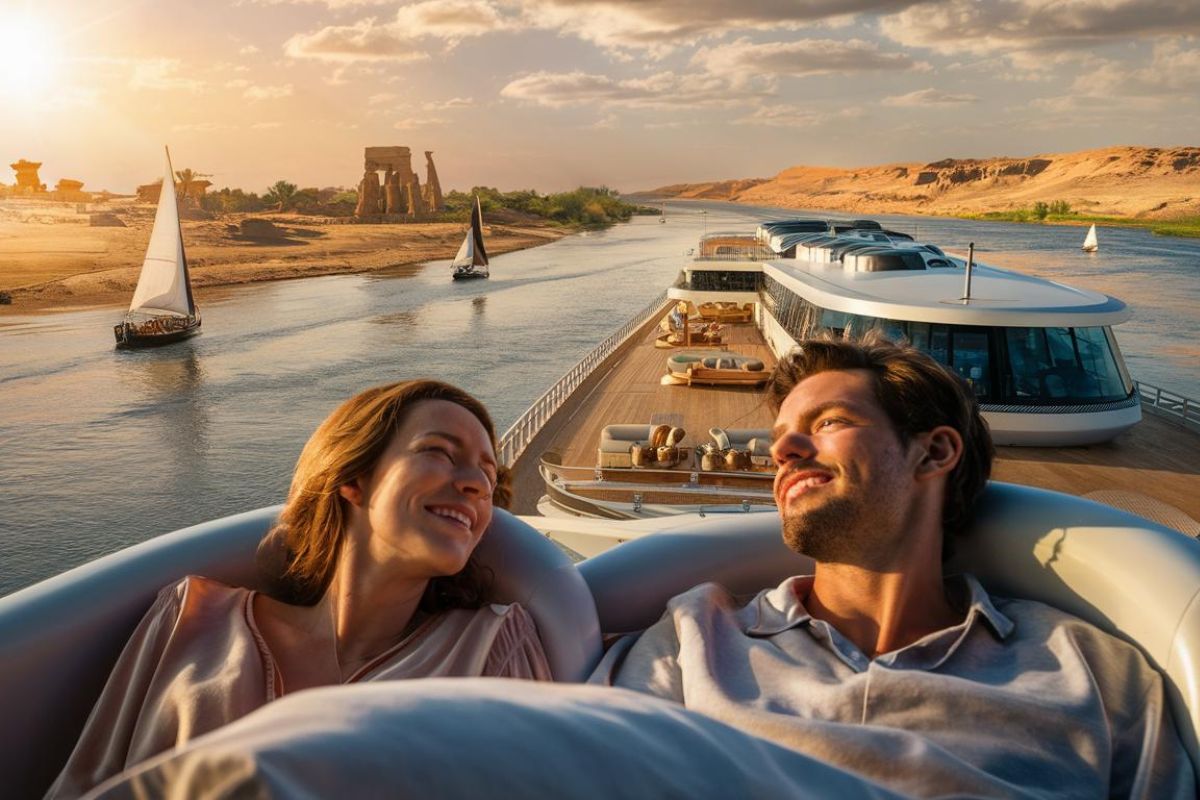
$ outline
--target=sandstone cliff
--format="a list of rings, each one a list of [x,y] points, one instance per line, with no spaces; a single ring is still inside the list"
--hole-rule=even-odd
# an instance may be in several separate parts
[[[848,169],[806,166],[794,166],[769,179],[748,179],[668,186],[654,190],[653,194],[685,198],[711,199],[803,209],[823,209],[870,213],[970,214],[1030,207],[1036,202],[1066,201],[1079,213],[1167,219],[1200,214],[1200,147],[1157,148],[1137,147],[1114,147],[1066,154],[1050,154],[1027,158],[947,159],[930,163],[892,164]]]

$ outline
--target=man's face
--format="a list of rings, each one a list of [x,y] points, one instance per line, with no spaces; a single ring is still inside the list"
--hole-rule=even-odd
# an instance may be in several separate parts
[[[838,370],[818,373],[802,380],[785,399],[775,422],[772,456],[779,467],[774,484],[774,495],[783,520],[783,537],[790,548],[819,562],[850,563],[868,567],[886,564],[903,544],[903,523],[914,498],[913,445],[904,446],[875,397],[872,374],[864,370]]]

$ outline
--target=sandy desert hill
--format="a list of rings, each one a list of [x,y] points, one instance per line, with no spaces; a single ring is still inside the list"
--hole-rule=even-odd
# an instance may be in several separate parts
[[[847,169],[804,165],[786,169],[769,179],[740,179],[662,187],[647,194],[697,199],[710,199],[795,208],[827,209],[866,213],[974,214],[1028,207],[1037,202],[1067,201],[1075,211],[1090,214],[1163,219],[1200,215],[1200,147],[1159,148],[1122,146],[1063,154],[1048,154],[1025,158],[950,159],[929,163],[890,164]]]

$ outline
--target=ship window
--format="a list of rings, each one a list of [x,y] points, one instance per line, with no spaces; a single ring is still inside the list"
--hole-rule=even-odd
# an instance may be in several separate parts
[[[985,329],[977,331],[954,329],[953,334],[953,355],[952,367],[967,383],[973,390],[976,396],[982,400],[990,397],[991,380],[988,335]]]
[[[1104,328],[1005,328],[1008,362],[1004,383],[1007,402],[1065,404],[1077,403],[1081,401],[1106,402],[1125,398],[1133,388],[1126,383],[1117,362],[1117,358]]]

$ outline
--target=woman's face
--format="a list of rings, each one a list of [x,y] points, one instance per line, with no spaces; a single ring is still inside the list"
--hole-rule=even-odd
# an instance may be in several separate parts
[[[342,494],[359,508],[352,515],[351,534],[366,535],[366,546],[376,562],[394,567],[405,577],[430,578],[460,572],[492,518],[492,494],[496,481],[497,464],[490,439],[483,425],[470,411],[455,403],[443,400],[420,401],[411,409],[369,477],[358,482],[359,486],[343,487]]]

